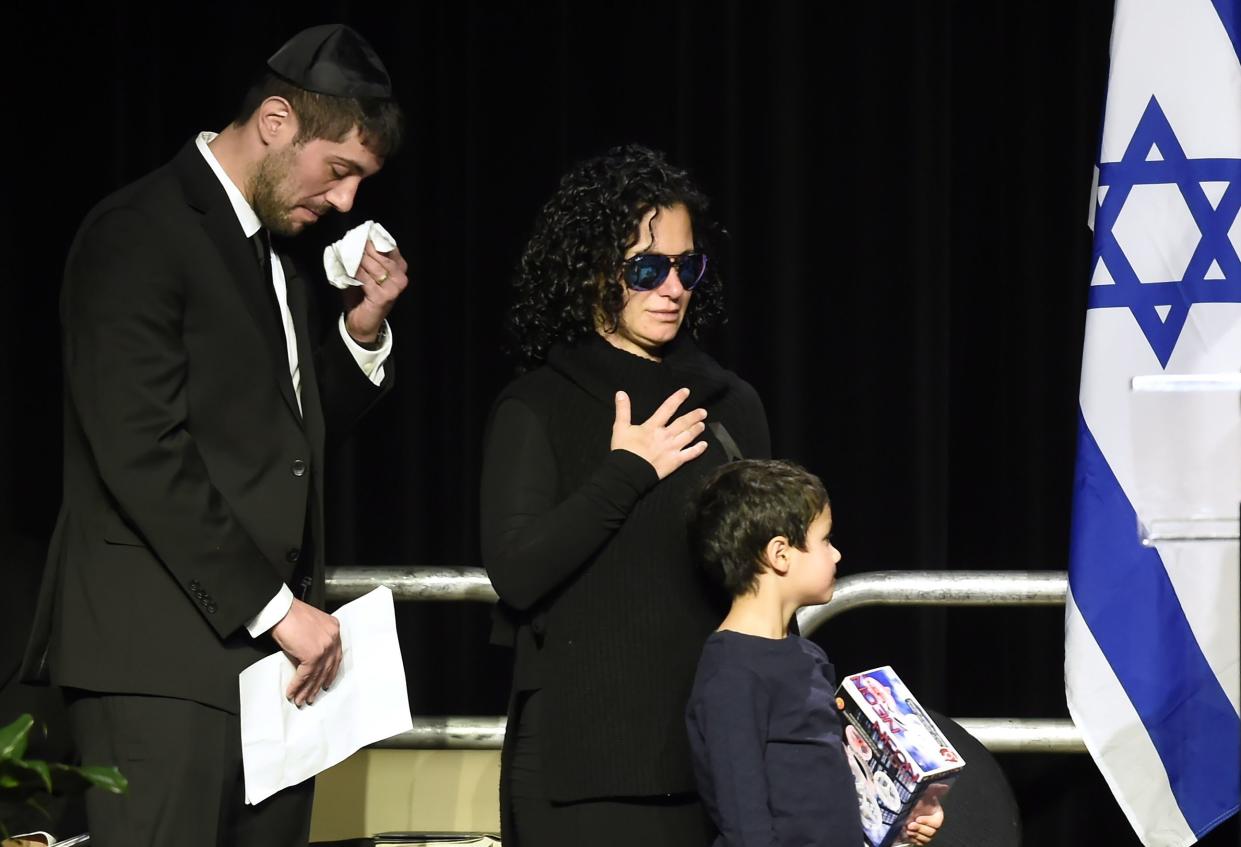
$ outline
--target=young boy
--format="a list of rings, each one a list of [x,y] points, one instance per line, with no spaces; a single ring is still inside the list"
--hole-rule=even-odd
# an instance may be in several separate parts
[[[841,720],[834,705],[836,675],[822,648],[787,631],[797,608],[830,600],[840,553],[831,543],[832,518],[827,494],[819,478],[789,462],[745,460],[724,465],[708,479],[689,518],[689,539],[704,569],[733,597],[730,613],[704,645],[687,711],[687,724],[699,790],[719,833],[713,847],[789,847],[805,845],[864,846],[857,796],[843,747]],[[909,822],[905,838],[909,843],[926,845],[943,822],[942,808]]]

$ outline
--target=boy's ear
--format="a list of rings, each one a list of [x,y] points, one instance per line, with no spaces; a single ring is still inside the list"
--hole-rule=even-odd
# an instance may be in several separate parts
[[[769,567],[779,576],[783,576],[787,574],[789,567],[789,551],[790,545],[787,538],[783,536],[776,536],[769,540],[764,551],[766,561]]]

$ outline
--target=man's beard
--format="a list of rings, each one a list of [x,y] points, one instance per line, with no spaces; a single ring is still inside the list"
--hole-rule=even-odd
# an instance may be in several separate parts
[[[271,153],[261,160],[251,177],[249,184],[251,205],[261,224],[272,233],[286,237],[296,235],[305,226],[290,220],[290,213],[298,204],[284,189],[295,155],[295,147],[291,145],[279,151]]]

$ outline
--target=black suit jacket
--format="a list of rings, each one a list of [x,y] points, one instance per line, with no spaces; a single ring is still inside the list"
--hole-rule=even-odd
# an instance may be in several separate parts
[[[222,186],[192,141],[169,164],[107,198],[88,215],[70,248],[61,298],[65,374],[63,503],[50,548],[36,620],[24,664],[24,676],[94,691],[182,697],[233,711],[238,708],[237,673],[275,648],[270,639],[253,640],[244,627],[294,574],[305,539],[312,541],[313,602],[323,600],[323,469],[326,435],[348,427],[391,385],[393,365],[387,362],[385,386],[377,387],[363,373],[334,329],[317,349],[312,342],[309,290],[289,261],[283,261],[298,344],[303,412],[299,412],[274,299]]]

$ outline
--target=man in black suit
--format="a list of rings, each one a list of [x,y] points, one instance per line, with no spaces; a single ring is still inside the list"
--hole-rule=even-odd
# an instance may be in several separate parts
[[[273,55],[231,126],[195,138],[167,165],[110,196],[87,215],[69,252],[61,297],[65,378],[64,492],[24,672],[67,688],[71,724],[84,762],[117,764],[130,781],[130,792],[120,797],[91,792],[86,806],[94,843],[105,845],[281,845],[307,843],[313,780],[286,790],[253,807],[245,804],[240,752],[238,672],[278,647],[298,666],[287,696],[302,707],[332,681],[342,657],[337,621],[323,611],[324,440],[349,427],[392,383],[387,315],[407,282],[407,265],[397,249],[382,253],[369,243],[336,326],[320,344],[314,336],[310,284],[268,240],[268,232],[293,237],[328,211],[349,211],[360,182],[377,172],[399,143],[401,118],[386,70],[368,43],[348,27],[333,25],[304,30]]]

